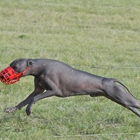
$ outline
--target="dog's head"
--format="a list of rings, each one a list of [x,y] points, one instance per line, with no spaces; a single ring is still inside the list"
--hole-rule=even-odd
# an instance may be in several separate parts
[[[10,65],[11,66],[9,66],[0,72],[0,80],[5,84],[13,84],[20,80],[21,77],[24,76],[29,75],[30,68],[33,63],[31,60],[32,59],[16,59],[18,60],[14,60]]]
[[[16,73],[20,73],[23,72],[23,77],[25,75],[27,71],[29,70],[32,65],[33,63],[32,59],[16,59],[18,60],[14,60],[10,65],[10,67],[12,67]],[[27,69],[28,69],[28,70],[27,70]]]

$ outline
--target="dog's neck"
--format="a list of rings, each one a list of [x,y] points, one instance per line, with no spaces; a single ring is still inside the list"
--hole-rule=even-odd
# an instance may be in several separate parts
[[[39,77],[41,74],[43,70],[43,68],[46,66],[44,64],[37,61],[38,60],[33,60],[34,64],[29,68],[31,69],[29,75],[36,76],[34,77]]]

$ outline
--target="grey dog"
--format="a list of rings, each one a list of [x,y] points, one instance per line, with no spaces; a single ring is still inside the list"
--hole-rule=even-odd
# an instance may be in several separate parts
[[[75,69],[72,67],[62,62],[56,60],[48,59],[17,59],[10,64],[11,67],[18,73],[24,71],[27,67],[31,68],[22,77],[30,75],[34,76],[34,91],[23,101],[17,105],[11,108],[7,108],[5,112],[14,112],[15,110],[20,109],[26,105],[27,105],[26,111],[27,115],[30,115],[32,111],[32,105],[37,101],[44,98],[53,96],[64,97],[74,96],[81,95],[89,95],[92,97],[104,96],[105,97],[125,107],[133,112],[138,116],[140,117],[140,112],[136,109],[140,109],[140,102],[133,96],[129,90],[123,83],[116,79],[112,78],[107,78],[98,76],[79,70]]]

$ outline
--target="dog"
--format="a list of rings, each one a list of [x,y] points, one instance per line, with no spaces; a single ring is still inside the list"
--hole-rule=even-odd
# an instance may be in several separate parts
[[[23,73],[22,77],[24,77],[30,75],[34,76],[34,91],[23,101],[14,107],[8,108],[5,111],[10,113],[27,105],[26,110],[26,115],[30,115],[32,111],[32,105],[39,100],[49,97],[54,96],[61,97],[65,97],[81,95],[88,95],[91,97],[96,97],[103,96],[117,103],[130,110],[138,116],[140,117],[140,112],[136,109],[140,109],[140,103],[137,98],[135,98],[129,90],[123,83],[118,80],[114,78],[109,78],[98,76],[95,75],[87,72],[76,69],[62,62],[56,60],[48,59],[18,59],[13,61],[10,65],[10,67],[12,67],[16,73],[20,73],[26,70],[27,71]]]

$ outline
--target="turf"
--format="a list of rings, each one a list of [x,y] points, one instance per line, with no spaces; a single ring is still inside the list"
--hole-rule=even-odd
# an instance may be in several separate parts
[[[48,58],[62,61],[78,69],[106,77],[113,77],[117,78],[127,85],[135,97],[140,98],[139,88],[140,74],[140,63],[139,58],[140,46],[139,48],[140,40],[140,0],[105,0],[47,0],[49,1],[41,0],[0,0],[0,66],[1,70],[8,66],[14,59],[21,58]],[[53,97],[39,101],[33,106],[33,112],[31,116],[27,117],[24,108],[11,114],[4,113],[5,108],[13,106],[17,104],[27,97],[33,90],[33,77],[29,76],[21,79],[21,81],[14,85],[8,86],[0,84],[0,140],[30,140],[34,139],[49,140],[91,140],[95,139],[100,140],[119,140],[130,140],[128,139],[138,140],[140,136],[140,119],[134,114],[128,110],[103,97],[97,98],[93,98],[86,96],[73,97],[61,99],[62,98]]]

